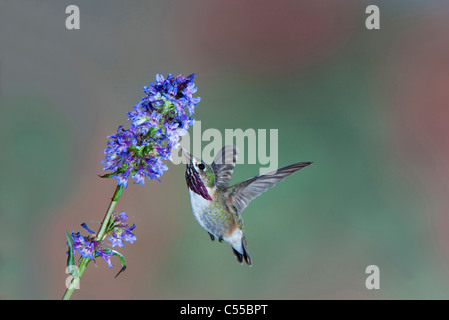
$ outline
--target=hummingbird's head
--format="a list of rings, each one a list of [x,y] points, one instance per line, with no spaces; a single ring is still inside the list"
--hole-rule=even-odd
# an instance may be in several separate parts
[[[187,161],[185,177],[188,188],[194,192],[200,195],[205,199],[212,200],[206,187],[213,188],[215,183],[214,174],[212,169],[210,165],[206,163],[202,160],[195,157],[191,155],[184,149],[180,147]]]

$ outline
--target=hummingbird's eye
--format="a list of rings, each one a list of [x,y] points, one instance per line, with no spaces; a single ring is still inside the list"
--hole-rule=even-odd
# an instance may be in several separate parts
[[[202,163],[201,162],[198,166],[198,167],[200,170],[204,170],[205,169],[205,165]]]

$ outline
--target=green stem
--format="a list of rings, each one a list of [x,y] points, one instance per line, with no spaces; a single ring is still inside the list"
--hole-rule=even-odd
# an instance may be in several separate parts
[[[107,228],[110,223],[110,219],[117,202],[119,199],[124,189],[122,185],[117,185],[117,186],[106,213],[102,222],[99,230],[95,239],[97,241],[102,241],[105,235]],[[80,279],[91,259],[89,258],[82,258],[77,271],[77,276],[74,276],[63,297],[62,300],[69,300],[73,292],[79,285]]]

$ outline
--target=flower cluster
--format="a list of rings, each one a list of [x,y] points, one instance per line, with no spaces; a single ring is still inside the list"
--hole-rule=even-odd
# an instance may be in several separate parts
[[[94,232],[88,228],[86,224],[84,223],[80,225],[91,234],[87,236],[83,236],[78,232],[72,231],[73,252],[77,251],[84,258],[89,258],[93,260],[98,257],[102,258],[107,262],[109,269],[113,266],[110,260],[112,255],[121,255],[117,252],[108,248],[103,247],[105,244],[102,239],[96,240]],[[136,236],[132,232],[136,225],[129,226],[126,222],[128,218],[124,211],[119,214],[113,213],[111,220],[107,228],[105,238],[109,235],[111,236],[107,239],[111,241],[111,246],[114,247],[116,246],[121,247],[125,244],[124,241],[128,241],[132,243],[136,240]]]
[[[148,87],[143,87],[144,97],[134,107],[134,111],[127,113],[130,123],[129,129],[119,126],[116,133],[108,137],[108,146],[105,152],[104,169],[112,172],[101,177],[114,177],[118,184],[126,188],[130,176],[139,184],[145,185],[145,177],[158,180],[168,168],[162,160],[171,160],[171,151],[179,147],[179,138],[184,135],[189,127],[195,121],[192,117],[200,98],[192,96],[197,90],[194,83],[194,74],[187,77],[180,75],[176,77],[168,73],[166,80],[162,75],[156,75],[156,82],[151,82]]]
[[[112,223],[113,227],[110,232],[111,236],[107,239],[111,241],[113,247],[115,246],[122,247],[125,245],[124,241],[129,241],[127,242],[133,243],[136,239],[135,235],[131,231],[135,228],[135,224],[130,227],[125,223],[128,218],[124,211],[120,214],[113,216],[114,221],[113,219]]]

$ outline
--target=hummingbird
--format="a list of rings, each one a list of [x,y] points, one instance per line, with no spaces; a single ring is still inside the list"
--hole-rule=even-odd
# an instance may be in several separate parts
[[[241,214],[251,201],[273,186],[280,182],[286,177],[303,168],[309,166],[313,162],[301,162],[292,164],[262,175],[256,176],[229,187],[229,185],[239,151],[235,145],[225,145],[210,164],[189,154],[184,148],[180,147],[187,161],[185,177],[190,196],[191,206],[195,219],[208,233],[212,242],[217,238],[219,242],[224,241],[230,245],[237,260],[240,264],[244,262],[251,267],[252,263],[247,247],[244,230],[244,223]]]

